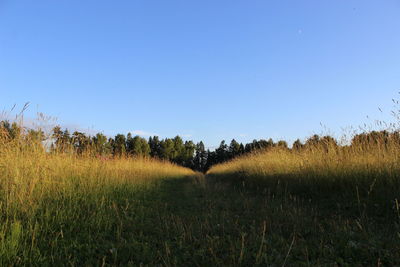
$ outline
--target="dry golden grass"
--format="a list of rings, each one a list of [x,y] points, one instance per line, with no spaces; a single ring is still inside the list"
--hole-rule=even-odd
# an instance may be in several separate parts
[[[102,158],[77,156],[73,154],[55,154],[45,152],[43,148],[36,144],[29,144],[28,146],[15,144],[16,140],[11,143],[0,146],[0,165],[1,173],[0,188],[2,195],[3,204],[1,208],[4,213],[12,212],[12,210],[5,208],[17,205],[23,209],[32,209],[36,202],[39,201],[44,194],[49,195],[70,190],[73,192],[72,187],[79,186],[79,191],[91,191],[98,187],[130,183],[133,184],[141,184],[161,178],[180,177],[194,174],[191,170],[166,162],[162,162],[154,159],[142,158]]]
[[[25,135],[12,139],[4,135],[0,139],[0,265],[27,264],[54,263],[54,259],[44,258],[42,254],[53,253],[46,250],[50,242],[54,242],[63,231],[59,229],[60,225],[68,224],[74,227],[92,229],[112,227],[114,215],[108,209],[120,201],[126,201],[145,188],[153,188],[158,180],[180,178],[194,175],[193,171],[170,163],[144,158],[99,158],[87,156],[78,156],[74,154],[48,153],[39,141],[31,140]],[[85,244],[89,237],[85,236],[80,243]],[[58,259],[65,259],[66,256],[59,256]],[[54,252],[51,257],[57,257]]]
[[[213,167],[209,170],[208,174],[217,175],[230,174],[235,173],[250,176],[264,177],[289,175],[295,178],[309,179],[314,178],[320,179],[324,177],[327,179],[338,178],[355,178],[370,177],[377,175],[386,181],[397,180],[400,167],[400,144],[392,142],[386,145],[370,145],[366,147],[358,146],[331,147],[327,149],[323,147],[315,146],[298,150],[292,150],[276,148],[250,154]]]
[[[244,156],[211,168],[207,176],[209,180],[229,185],[248,198],[257,198],[265,203],[265,207],[257,209],[255,204],[244,209],[259,214],[267,213],[267,222],[272,222],[269,227],[272,237],[276,232],[284,245],[293,249],[289,252],[297,255],[291,257],[290,265],[299,266],[307,265],[337,266],[395,266],[399,265],[400,231],[400,144],[398,137],[394,139],[368,143],[355,143],[351,146],[335,146],[315,145],[297,150],[281,149],[277,148]],[[271,248],[280,248],[276,239]],[[292,244],[287,236],[290,231],[293,235]],[[285,231],[279,232],[279,230],[286,227]],[[300,256],[303,252],[305,257]]]
[[[0,266],[28,265],[33,266],[105,266],[172,265],[219,266],[288,265],[292,266],[317,265],[369,266],[381,263],[388,266],[399,265],[400,212],[398,203],[400,188],[400,146],[398,142],[382,142],[343,147],[333,146],[313,146],[298,150],[274,149],[245,156],[213,167],[205,178],[199,174],[196,179],[193,171],[165,162],[142,158],[101,158],[65,153],[50,153],[37,141],[23,134],[18,138],[0,138]]]

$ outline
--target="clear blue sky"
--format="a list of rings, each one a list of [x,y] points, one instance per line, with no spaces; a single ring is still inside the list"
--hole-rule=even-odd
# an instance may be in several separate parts
[[[400,4],[399,0],[271,1],[264,0],[228,1],[185,1],[154,1],[150,0],[124,1],[75,0],[61,1],[22,1],[0,0],[0,109],[7,110],[17,103],[20,107],[28,100],[32,104],[26,115],[32,117],[37,110],[59,118],[59,124],[95,129],[110,135],[132,131],[155,133],[163,137],[172,137],[177,134],[189,137],[195,141],[204,140],[208,146],[218,145],[221,139],[235,139],[245,142],[258,138],[302,138],[321,131],[321,122],[334,133],[339,133],[341,128],[351,125],[356,126],[368,121],[365,117],[388,119],[388,115],[381,115],[378,106],[387,114],[392,107],[391,98],[397,98],[400,88]]]

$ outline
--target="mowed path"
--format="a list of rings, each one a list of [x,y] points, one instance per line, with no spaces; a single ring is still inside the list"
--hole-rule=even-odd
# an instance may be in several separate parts
[[[360,220],[351,210],[346,213],[334,209],[330,210],[325,207],[326,203],[312,203],[289,193],[276,194],[265,188],[250,188],[243,182],[225,183],[211,177],[198,176],[181,179],[162,180],[155,194],[157,199],[150,198],[144,217],[152,221],[139,231],[144,231],[146,238],[140,242],[143,246],[143,241],[153,253],[154,258],[148,257],[149,263],[158,262],[168,266],[183,265],[205,266],[302,265],[348,264],[353,265],[373,264],[378,261],[397,264],[400,245],[397,239],[387,234],[379,224],[369,223],[369,229],[360,229]]]
[[[131,201],[136,205],[123,212],[124,216],[120,216],[122,228],[119,240],[113,244],[115,258],[107,257],[106,263],[121,265],[130,264],[161,264],[167,266],[185,266],[189,265],[200,266],[219,266],[261,263],[264,261],[266,228],[265,217],[262,213],[264,202],[250,198],[240,191],[233,190],[224,184],[206,183],[205,177],[198,176],[181,179],[167,179],[159,181],[157,186],[142,192],[140,196],[136,195]],[[285,257],[279,260],[283,262]]]
[[[175,179],[162,179],[153,184],[139,188],[119,187],[112,189],[106,197],[110,201],[105,205],[107,218],[98,223],[92,222],[90,214],[80,214],[70,223],[63,221],[63,239],[58,239],[53,251],[54,265],[63,265],[67,257],[69,265],[82,266],[99,266],[105,265],[120,266],[248,266],[336,265],[374,265],[378,259],[388,265],[400,264],[399,243],[395,236],[383,232],[389,227],[381,227],[373,222],[366,228],[359,227],[363,223],[351,210],[347,214],[334,210],[328,211],[318,203],[312,203],[283,191],[279,194],[266,188],[252,188],[241,182],[226,183],[212,177],[197,176]],[[88,210],[93,210],[98,202],[88,203],[86,198],[82,205],[88,205]],[[75,229],[76,221],[82,221],[79,229]],[[69,204],[62,199],[62,205]],[[57,250],[61,246],[65,250]]]
[[[285,263],[290,256],[293,245],[293,239],[295,235],[295,220],[289,213],[299,214],[294,205],[290,207],[278,200],[271,200],[270,196],[260,193],[254,194],[241,185],[235,186],[209,181],[203,176],[162,180],[153,191],[147,191],[142,197],[140,213],[136,212],[132,222],[126,222],[131,226],[124,230],[126,240],[133,239],[138,248],[132,260],[132,249],[127,241],[127,246],[117,250],[127,252],[118,254],[118,263],[126,263],[130,262],[148,264],[161,263],[166,266],[183,265],[207,266],[260,265],[276,263],[280,265]],[[271,221],[268,217],[278,210],[282,213]],[[276,227],[272,232],[270,227]],[[304,253],[302,260],[306,260]]]

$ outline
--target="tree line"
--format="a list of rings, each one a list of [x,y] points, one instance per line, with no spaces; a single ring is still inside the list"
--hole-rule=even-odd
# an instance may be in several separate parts
[[[54,140],[51,146],[51,150],[62,152],[74,152],[78,154],[90,153],[94,153],[99,156],[130,156],[151,157],[170,161],[179,165],[203,172],[207,170],[212,166],[232,159],[238,156],[258,150],[266,149],[270,147],[280,147],[289,149],[286,141],[280,141],[276,143],[271,139],[267,140],[255,140],[249,144],[238,143],[234,138],[228,145],[224,139],[215,151],[206,148],[204,142],[195,143],[191,140],[185,141],[179,136],[172,138],[161,139],[157,136],[152,136],[147,139],[139,136],[133,136],[130,132],[126,135],[118,134],[114,137],[107,138],[104,134],[98,133],[93,136],[88,136],[81,132],[75,131],[71,135],[67,128],[63,130],[58,126],[53,129],[52,139]]]
[[[99,157],[124,157],[128,156],[137,157],[151,157],[163,160],[167,160],[182,166],[190,168],[197,171],[205,172],[212,166],[255,151],[261,151],[273,148],[277,148],[295,151],[301,151],[305,149],[321,149],[327,152],[337,149],[341,147],[336,139],[330,136],[324,136],[314,135],[309,138],[303,143],[298,139],[289,147],[287,142],[282,140],[275,143],[272,139],[264,140],[266,139],[255,140],[245,144],[237,142],[234,138],[228,145],[225,140],[221,141],[220,146],[213,151],[206,148],[203,142],[194,143],[192,140],[185,141],[179,136],[161,139],[157,136],[152,136],[147,139],[139,136],[133,136],[130,132],[126,135],[122,134],[118,134],[113,137],[108,137],[101,133],[91,136],[79,131],[75,131],[71,134],[67,129],[63,129],[59,126],[54,127],[50,136],[46,137],[42,130],[25,130],[16,123],[11,123],[7,121],[0,121],[0,135],[9,139],[21,138],[22,136],[26,139],[42,142],[46,140],[50,140],[49,152],[72,153],[79,155],[91,155]],[[352,138],[351,143],[347,146],[365,149],[372,145],[379,145],[384,146],[392,142],[400,143],[400,136],[399,132],[380,131],[373,131],[356,135]]]

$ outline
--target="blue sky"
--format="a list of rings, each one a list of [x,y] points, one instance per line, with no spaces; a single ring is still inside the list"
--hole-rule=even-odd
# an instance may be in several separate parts
[[[400,89],[400,4],[399,0],[271,1],[183,1],[97,1],[22,1],[0,0],[0,109],[9,110],[15,103],[20,107],[29,100],[31,105],[25,116],[32,118],[39,111],[58,118],[58,123],[68,126],[101,131],[109,135],[134,131],[143,134],[154,133],[164,137],[172,137],[178,134],[197,141],[204,140],[208,146],[218,145],[221,139],[248,142],[255,138],[283,138],[291,141],[298,137],[302,138],[322,131],[321,122],[332,133],[339,134],[342,127],[371,122],[365,117],[388,120],[393,98],[398,98]]]

